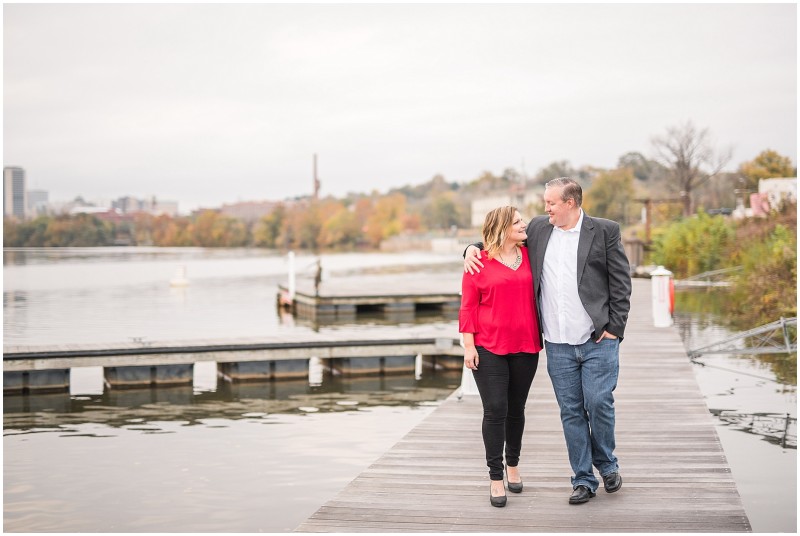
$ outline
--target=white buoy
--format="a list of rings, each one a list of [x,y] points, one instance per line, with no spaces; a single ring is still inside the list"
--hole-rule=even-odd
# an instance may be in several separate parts
[[[174,277],[170,281],[170,286],[175,287],[181,287],[188,286],[189,282],[186,276],[186,267],[182,265],[178,268]]]

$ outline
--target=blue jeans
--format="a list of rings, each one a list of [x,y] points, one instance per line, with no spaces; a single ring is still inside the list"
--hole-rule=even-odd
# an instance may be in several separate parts
[[[602,476],[618,471],[617,459],[613,453],[615,446],[615,416],[613,392],[617,384],[619,368],[619,339],[604,339],[598,344],[591,338],[581,345],[557,344],[545,341],[548,371],[560,409],[562,425],[573,475],[571,479],[573,488],[585,484],[593,493],[597,490],[599,483],[593,472],[592,466],[596,467]]]

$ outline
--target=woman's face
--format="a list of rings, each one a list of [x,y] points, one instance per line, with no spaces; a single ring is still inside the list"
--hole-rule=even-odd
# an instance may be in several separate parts
[[[507,232],[508,240],[515,242],[524,242],[527,238],[526,229],[527,223],[522,218],[518,211],[515,211],[513,220]]]

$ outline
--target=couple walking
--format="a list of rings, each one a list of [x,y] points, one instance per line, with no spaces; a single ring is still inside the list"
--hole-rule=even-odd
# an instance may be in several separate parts
[[[527,225],[514,207],[500,207],[487,214],[483,229],[483,243],[466,248],[459,327],[464,339],[466,367],[472,370],[483,404],[482,432],[491,482],[490,501],[493,506],[505,506],[504,468],[509,491],[519,493],[523,487],[518,468],[525,418],[525,402],[538,365],[539,350],[546,348],[548,372],[556,395],[573,476],[570,504],[584,503],[594,497],[599,484],[592,467],[597,467],[607,492],[619,491],[622,483],[615,450],[615,420],[613,390],[617,387],[619,344],[623,337],[630,305],[631,284],[628,260],[622,248],[619,225],[613,221],[590,217],[581,210],[582,189],[573,179],[559,178],[546,183],[544,198],[546,215],[536,217]]]

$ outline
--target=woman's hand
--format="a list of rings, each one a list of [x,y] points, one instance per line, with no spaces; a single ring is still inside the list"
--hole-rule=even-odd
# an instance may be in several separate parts
[[[473,345],[472,347],[466,347],[464,357],[465,366],[469,369],[473,370],[477,370],[479,362],[479,356],[476,349]]]
[[[469,245],[466,251],[464,261],[464,271],[473,275],[480,272],[480,268],[484,267],[483,263],[479,260],[480,256],[480,251],[475,245]]]

